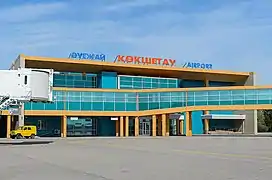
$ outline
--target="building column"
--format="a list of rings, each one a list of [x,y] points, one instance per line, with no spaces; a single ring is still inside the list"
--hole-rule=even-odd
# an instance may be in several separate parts
[[[126,116],[125,119],[125,137],[128,137],[129,135],[129,116]]]
[[[253,128],[254,132],[253,130],[254,135],[257,135],[258,133],[258,127],[257,114],[257,110],[254,110],[253,113]]]
[[[8,115],[7,118],[6,133],[6,138],[10,138],[11,124],[11,115]]]
[[[192,136],[192,112],[190,111],[185,112],[186,116],[185,114],[186,118],[185,116],[186,120],[186,136]]]
[[[20,103],[19,108],[19,113],[20,113],[18,117],[18,126],[24,126],[25,122],[24,124],[24,104],[22,103]]]
[[[166,136],[169,136],[170,134],[170,122],[169,115],[170,114],[166,115]]]
[[[166,114],[162,114],[161,118],[161,122],[162,128],[161,127],[162,131],[162,136],[166,136]]]
[[[120,134],[119,135],[120,131],[120,127],[119,122],[120,120],[119,119],[115,121],[115,128],[116,134],[115,132],[116,136],[117,138]]]
[[[152,135],[153,137],[156,136],[156,131],[157,123],[156,120],[157,122],[156,115],[152,115]]]
[[[120,133],[120,137],[123,137],[124,135],[124,121],[123,116],[120,116],[119,120],[119,124],[120,128],[119,126]]]
[[[209,132],[209,119],[204,119],[204,134],[208,134]],[[209,114],[209,111],[205,111],[207,110],[203,111],[204,116],[205,115]]]
[[[162,136],[162,120],[161,116],[158,116],[157,119],[157,128],[158,126],[157,130],[157,132],[158,130],[157,135]]]
[[[135,117],[134,124],[134,134],[135,136],[139,136],[139,117]]]
[[[61,125],[61,137],[65,138],[66,136],[67,138],[67,116],[62,116]]]
[[[184,135],[184,120],[180,120],[179,123],[179,133],[180,135]]]
[[[209,120],[208,119],[204,119],[204,134],[208,134],[209,130]],[[205,79],[204,83],[205,87],[209,87],[209,80],[207,79]],[[209,114],[209,111],[204,111],[203,113],[204,115]]]

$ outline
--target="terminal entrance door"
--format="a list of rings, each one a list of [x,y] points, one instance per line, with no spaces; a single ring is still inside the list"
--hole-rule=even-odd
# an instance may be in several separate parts
[[[140,125],[139,131],[139,135],[144,136],[151,136],[151,120],[147,119],[140,119],[139,127]]]
[[[177,130],[178,132],[178,126],[175,119],[170,119],[170,135],[173,136],[178,135]]]

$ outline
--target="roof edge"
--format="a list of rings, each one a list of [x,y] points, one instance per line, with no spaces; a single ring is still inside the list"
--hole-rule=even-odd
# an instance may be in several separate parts
[[[69,63],[82,64],[97,65],[106,66],[104,65],[119,67],[126,67],[147,69],[162,70],[182,71],[187,72],[205,73],[218,74],[232,75],[245,76],[250,76],[251,73],[255,73],[253,72],[239,72],[224,70],[214,70],[198,69],[194,69],[178,67],[152,66],[145,66],[134,64],[128,64],[109,62],[104,62],[88,60],[75,60],[67,58],[48,57],[36,56],[27,56],[23,54],[20,54],[20,56],[24,57],[25,60],[34,61],[39,61],[54,62],[58,62],[62,61],[64,63]]]

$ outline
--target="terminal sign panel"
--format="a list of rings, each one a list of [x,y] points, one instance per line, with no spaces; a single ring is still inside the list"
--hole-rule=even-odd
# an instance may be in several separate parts
[[[104,54],[88,53],[81,53],[77,52],[73,52],[69,54],[69,58],[76,59],[81,59],[96,60],[105,61],[106,58]]]
[[[134,56],[118,55],[117,55],[114,62],[118,62],[134,64],[151,65],[172,66],[170,67],[175,66],[176,62],[176,60],[172,59],[159,58],[151,57]]]
[[[185,63],[184,63],[183,67],[186,68],[201,69],[212,69],[212,64],[203,63],[191,62],[187,62]]]

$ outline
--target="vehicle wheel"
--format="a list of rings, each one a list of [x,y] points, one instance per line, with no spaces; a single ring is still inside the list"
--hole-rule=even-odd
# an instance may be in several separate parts
[[[18,139],[22,139],[22,135],[21,134],[17,134],[15,138]]]
[[[35,139],[35,135],[33,133],[30,137],[31,139]]]

